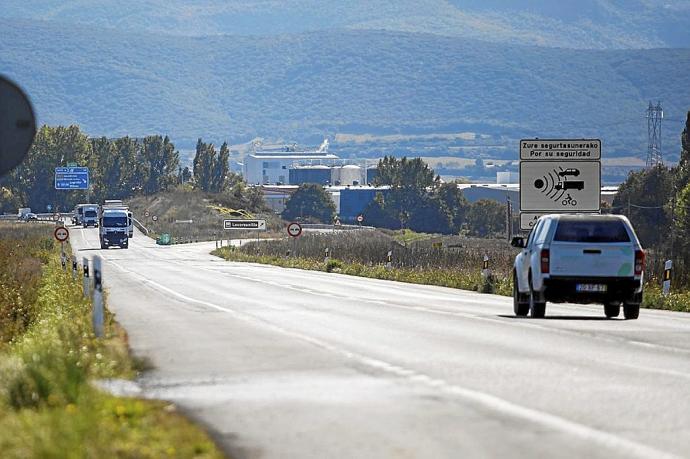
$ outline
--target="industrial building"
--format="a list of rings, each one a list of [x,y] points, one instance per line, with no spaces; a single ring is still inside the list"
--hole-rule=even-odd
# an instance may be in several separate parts
[[[333,165],[339,160],[338,156],[328,153],[328,142],[326,139],[319,148],[314,150],[299,150],[294,146],[286,146],[275,148],[257,149],[244,158],[243,173],[246,183],[255,185],[287,184],[290,177],[290,170],[300,165],[322,165],[326,166]]]

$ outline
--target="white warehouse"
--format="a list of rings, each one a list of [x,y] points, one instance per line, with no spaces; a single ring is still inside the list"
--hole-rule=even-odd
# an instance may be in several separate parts
[[[310,151],[306,150],[297,151],[294,147],[283,147],[279,149],[269,149],[256,151],[246,156],[244,160],[244,177],[247,183],[255,185],[280,184],[289,184],[289,172],[296,164],[315,164],[332,165],[340,158],[336,155],[328,153],[328,144],[326,140],[319,149]]]

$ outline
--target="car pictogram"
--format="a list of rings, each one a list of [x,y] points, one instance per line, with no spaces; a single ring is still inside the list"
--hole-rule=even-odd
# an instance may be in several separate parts
[[[574,176],[576,177],[580,175],[580,173],[579,169],[572,168],[568,168],[558,173],[559,176],[563,177],[570,176]]]

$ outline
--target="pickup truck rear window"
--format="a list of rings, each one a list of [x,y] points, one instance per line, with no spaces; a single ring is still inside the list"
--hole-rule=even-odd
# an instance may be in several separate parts
[[[567,242],[604,243],[609,243],[630,242],[630,237],[623,222],[619,220],[601,221],[576,221],[560,220],[554,237],[554,241]]]

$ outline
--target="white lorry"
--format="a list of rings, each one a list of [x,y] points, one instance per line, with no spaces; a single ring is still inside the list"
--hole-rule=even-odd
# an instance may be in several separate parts
[[[116,245],[127,250],[129,239],[129,233],[128,229],[131,223],[131,219],[130,215],[126,209],[117,207],[110,207],[102,206],[99,211],[99,237],[101,249],[106,249]]]
[[[131,238],[134,236],[134,226],[133,221],[134,221],[132,212],[128,210],[130,209],[125,205],[122,200],[105,200],[102,208],[117,209],[121,209],[127,212],[128,216],[128,237]]]
[[[618,317],[622,304],[625,319],[637,319],[642,301],[645,254],[628,219],[619,215],[569,215],[555,214],[542,216],[536,223],[527,240],[521,237],[513,238],[511,245],[522,249],[515,259],[513,274],[513,289],[514,311],[517,316],[526,316],[529,312],[532,317],[543,318],[545,314],[546,302],[601,303],[608,318]]]

